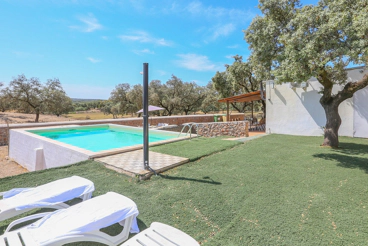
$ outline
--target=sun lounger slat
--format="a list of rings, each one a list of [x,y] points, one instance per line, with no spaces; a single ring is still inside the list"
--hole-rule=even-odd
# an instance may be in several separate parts
[[[6,246],[5,242],[5,238],[4,237],[0,237],[0,246]]]
[[[8,242],[8,245],[11,246],[22,246],[22,244],[18,234],[15,230],[14,232],[12,232],[8,233],[6,237]]]
[[[34,241],[34,240],[29,234],[27,230],[24,230],[23,232],[22,230],[21,237],[23,241],[25,246],[39,245]]]
[[[120,246],[142,246],[146,245],[153,246],[198,246],[200,245],[191,237],[185,233],[171,226],[156,222],[153,222],[150,227],[135,236]]]

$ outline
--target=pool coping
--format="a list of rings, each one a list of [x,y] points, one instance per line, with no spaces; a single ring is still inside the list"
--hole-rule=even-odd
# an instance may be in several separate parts
[[[29,132],[31,130],[37,131],[42,130],[66,128],[77,127],[86,127],[97,128],[103,126],[108,126],[112,128],[117,127],[132,128],[137,129],[137,127],[128,126],[115,124],[105,124],[83,125],[76,125],[58,126],[40,127],[34,128],[30,128],[10,129],[10,136],[18,134],[19,135],[23,134],[28,139],[35,138],[39,143],[36,144],[36,147],[30,147],[31,151],[38,149],[43,149],[45,145],[51,145],[55,148],[60,147],[62,149],[57,152],[62,152],[64,148],[64,151],[68,150],[79,155],[75,160],[80,161],[81,158],[85,160],[98,158],[132,151],[141,149],[143,148],[143,144],[120,148],[116,148],[95,152],[78,147],[45,137]],[[148,144],[150,147],[170,143],[192,138],[198,136],[195,134],[191,134],[191,136],[183,136],[172,139],[164,140]],[[30,169],[28,164],[21,163],[20,159],[25,158],[14,158],[11,153],[9,158],[13,158],[16,161],[21,165],[31,171],[41,170],[49,167],[40,168],[42,169],[36,167]],[[149,132],[170,132],[171,134],[174,132],[158,130],[150,129]],[[51,166],[53,167],[62,166],[67,165],[74,164],[75,163],[61,164],[57,164]],[[31,162],[37,162],[37,152],[36,154],[32,154],[32,159],[36,158],[36,159]],[[44,154],[45,153],[41,153],[43,159],[45,159]],[[65,153],[68,155],[72,155],[74,154]],[[11,143],[10,143],[9,147],[11,150]],[[12,153],[17,152],[13,150]],[[26,141],[31,141],[29,140],[23,140]],[[178,132],[178,136],[180,135]]]

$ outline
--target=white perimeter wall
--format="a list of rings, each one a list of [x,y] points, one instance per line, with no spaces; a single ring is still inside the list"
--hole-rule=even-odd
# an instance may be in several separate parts
[[[306,89],[300,88],[290,89],[290,83],[285,83],[281,85],[273,85],[269,81],[266,85],[266,93],[267,97],[266,104],[266,132],[271,133],[312,136],[322,136],[326,120],[325,114],[323,109],[319,102],[321,96],[318,92],[322,86],[315,78],[309,79],[309,85]],[[342,124],[339,130],[339,135],[344,136],[368,138],[368,86],[354,94],[353,98],[348,99],[341,103],[339,107],[340,116],[342,120]],[[361,79],[364,74],[359,72],[363,68],[358,68],[348,71],[348,75],[353,81]],[[335,86],[333,91],[336,92],[339,90],[340,86]],[[368,73],[366,69],[363,73]]]
[[[19,164],[30,171],[34,171],[63,166],[72,164],[89,159],[90,154],[94,153],[74,147],[67,147],[62,143],[54,143],[53,140],[46,140],[36,135],[20,130],[10,130],[9,153],[9,157],[15,160]]]

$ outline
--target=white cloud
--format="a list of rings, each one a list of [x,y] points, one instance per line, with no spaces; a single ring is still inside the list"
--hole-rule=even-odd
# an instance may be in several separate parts
[[[97,63],[102,61],[101,60],[90,57],[87,57],[87,61],[88,60],[93,63]]]
[[[223,18],[224,19],[242,23],[252,19],[257,15],[249,10],[233,9],[232,9],[220,7],[204,6],[201,1],[193,1],[183,8],[183,9],[193,15],[197,15],[203,17],[209,18],[210,19],[214,19],[218,20]]]
[[[180,60],[176,60],[175,62],[178,66],[183,67],[190,70],[199,71],[215,71],[219,70],[219,66],[218,66],[214,64],[209,60],[207,56],[195,54],[178,54],[178,57],[180,57]]]
[[[225,25],[220,26],[216,26],[213,30],[213,33],[211,39],[214,40],[220,37],[221,36],[226,36],[230,35],[234,30],[235,32],[235,28],[234,24],[230,23]]]
[[[154,51],[152,51],[148,49],[144,49],[142,50],[133,50],[134,53],[139,55],[150,54],[154,54]]]
[[[243,9],[230,8],[218,7],[214,7],[211,5],[205,5],[200,1],[192,1],[182,8],[181,14],[188,15],[188,14],[196,18],[206,19],[207,23],[198,31],[203,33],[204,37],[204,42],[207,43],[218,39],[219,38],[228,36],[238,29],[240,29],[240,26],[244,27],[244,25],[255,17],[256,13],[251,10]],[[178,13],[179,11],[181,10],[177,9]]]
[[[136,31],[129,35],[120,35],[119,38],[123,41],[134,41],[142,43],[152,43],[156,45],[165,46],[172,46],[172,42],[170,41],[168,41],[163,38],[156,38],[152,36],[148,33],[144,31]]]
[[[78,30],[84,32],[92,32],[104,28],[94,16],[93,14],[89,13],[88,16],[82,16],[78,18],[80,21],[84,23],[84,25],[82,26],[70,26],[70,28]]]

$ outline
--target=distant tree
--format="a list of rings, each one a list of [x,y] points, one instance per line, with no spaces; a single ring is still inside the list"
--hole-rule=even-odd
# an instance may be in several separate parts
[[[10,101],[14,107],[18,110],[28,113],[32,113],[36,114],[35,122],[39,122],[39,116],[41,112],[49,111],[53,113],[57,114],[61,112],[65,112],[69,108],[70,110],[71,99],[67,97],[63,89],[59,80],[57,79],[47,81],[46,85],[43,85],[40,83],[38,78],[27,79],[24,75],[20,75],[16,78],[15,78],[10,82],[8,87],[4,89],[3,93]]]
[[[320,0],[317,5],[302,6],[299,0],[259,0],[259,7],[263,15],[254,18],[250,26],[245,32],[245,39],[249,43],[252,54],[251,60],[261,64],[256,70],[256,74],[271,75],[275,76],[277,82],[302,82],[314,77],[322,84],[320,103],[325,111],[326,119],[323,146],[338,147],[339,143],[338,136],[341,120],[338,110],[339,105],[347,99],[352,97],[355,92],[366,87],[368,83],[368,74],[358,81],[348,81],[346,68],[350,64],[368,64],[368,16],[367,11],[368,5],[367,1],[357,0]],[[335,85],[341,85],[342,89],[336,92],[332,90]]]
[[[203,87],[199,86],[194,82],[184,82],[181,86],[179,93],[179,97],[181,98],[179,105],[179,110],[187,115],[191,112],[193,112],[198,111],[206,95],[205,92],[204,94],[205,90]]]
[[[232,65],[225,65],[227,70],[230,75],[231,81],[234,91],[240,91],[244,94],[245,93],[249,93],[259,91],[262,80],[257,77],[254,70],[254,62],[249,61],[243,62],[242,56],[236,55],[233,57],[234,61]],[[263,99],[255,103],[261,103],[264,115],[266,115],[266,103]],[[247,102],[249,103],[244,103],[246,107],[250,106],[251,102]]]
[[[0,108],[1,112],[5,112],[7,110],[11,108],[11,103],[9,99],[6,95],[4,90],[1,90],[0,93]],[[0,87],[4,86],[3,85],[2,81],[1,83],[0,81]]]
[[[212,78],[212,82],[214,87],[219,94],[220,97],[223,98],[230,97],[236,95],[242,94],[242,92],[240,91],[234,91],[229,72],[225,71],[223,72],[216,72],[215,76]],[[248,104],[244,103],[231,103],[232,107],[239,112],[244,112]]]
[[[203,91],[204,97],[201,104],[199,108],[202,112],[206,114],[210,112],[212,112],[219,111],[220,107],[218,100],[220,99],[219,93],[216,91],[214,87],[212,82],[209,82],[204,88],[203,86],[204,93]]]
[[[16,104],[18,109],[23,110],[27,112],[31,111],[36,114],[35,122],[38,122],[40,113],[43,107],[43,104],[45,100],[45,95],[44,95],[42,86],[38,79],[39,78],[32,78],[28,80],[24,75],[20,75],[11,81],[8,88],[5,89],[4,92],[9,99]]]
[[[67,113],[73,110],[73,106],[71,98],[66,95],[65,91],[64,91],[60,82],[59,79],[49,79],[43,89],[44,98],[45,98],[44,104],[45,110],[49,113],[57,115],[55,116],[59,116],[62,114]]]
[[[107,115],[112,114],[111,110],[112,104],[111,102],[107,102],[101,109],[101,111],[105,114],[103,115]]]
[[[253,64],[250,62],[243,62],[243,57],[237,55],[233,57],[234,61],[232,65],[225,65],[226,69],[226,72],[217,72],[212,79],[214,86],[223,98],[253,92],[260,90],[260,84],[262,81],[255,76],[253,69]],[[236,109],[239,112],[245,112],[251,103],[249,102],[245,102],[241,103],[231,103],[232,107]],[[261,100],[263,110],[265,111],[265,101]]]
[[[122,114],[123,114],[127,112],[127,107],[129,103],[127,95],[130,90],[130,85],[127,83],[123,83],[115,86],[115,89],[111,92],[109,100],[115,104],[114,111],[117,114],[115,115]],[[118,106],[118,110],[117,108]]]
[[[127,97],[128,103],[127,111],[132,114],[132,115],[138,111],[143,108],[143,89],[142,85],[138,84],[136,85],[134,85],[132,89],[127,93]]]
[[[112,114],[114,119],[116,119],[121,112],[120,109],[121,111],[121,106],[120,104],[122,103],[117,103],[112,106],[111,107],[111,114]]]
[[[180,79],[173,75],[172,74],[172,78],[162,85],[160,80],[155,80],[151,81],[150,86],[151,94],[150,92],[151,101],[156,105],[161,107],[165,109],[164,114],[171,115],[175,112],[174,111],[179,109],[179,105],[181,100],[180,95],[180,87],[184,84]]]

